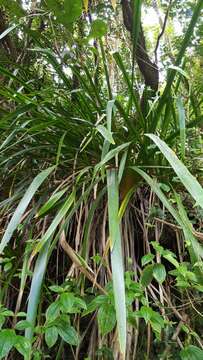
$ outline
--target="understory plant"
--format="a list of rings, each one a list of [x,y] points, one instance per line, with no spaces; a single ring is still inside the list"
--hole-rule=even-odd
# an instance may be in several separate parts
[[[2,85],[0,91],[0,179],[1,183],[0,204],[1,219],[0,224],[0,359],[106,359],[193,359],[203,359],[202,324],[203,261],[202,234],[203,197],[202,180],[202,106],[201,61],[200,56],[202,45],[200,40],[202,1],[187,2],[180,37],[169,28],[184,6],[170,0],[169,4],[154,2],[155,11],[148,1],[95,1],[67,0],[54,2],[47,0],[38,3],[0,2],[0,17],[2,21],[0,74]],[[151,29],[156,54],[153,60],[148,28],[143,23],[146,10],[157,12],[162,29]]]

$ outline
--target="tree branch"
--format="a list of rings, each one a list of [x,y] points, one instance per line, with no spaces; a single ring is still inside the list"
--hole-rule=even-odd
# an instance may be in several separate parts
[[[147,52],[144,33],[143,29],[141,24],[140,28],[138,40],[137,45],[135,49],[135,55],[136,61],[142,74],[144,78],[145,82],[146,85],[151,87],[153,90],[157,91],[158,87],[159,78],[159,74],[157,64],[151,61]],[[127,30],[130,32],[132,41],[133,41],[133,16],[132,3],[127,0],[121,0],[123,14],[123,18],[124,24]]]

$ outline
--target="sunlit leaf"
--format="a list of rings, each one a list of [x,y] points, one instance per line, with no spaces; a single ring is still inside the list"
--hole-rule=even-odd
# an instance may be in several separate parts
[[[159,284],[162,284],[166,277],[166,272],[165,268],[163,264],[155,264],[153,267],[153,275],[155,279],[156,279]]]
[[[84,8],[86,13],[88,10],[88,8],[89,0],[83,0]]]
[[[114,10],[116,9],[117,1],[118,0],[111,0],[112,8],[113,6]]]
[[[112,136],[112,133],[102,125],[98,125],[96,128],[101,134],[104,138],[106,140],[110,143],[113,144],[115,144],[115,142]]]
[[[4,329],[0,331],[0,359],[2,359],[6,357],[14,345],[16,340],[16,336],[14,330]]]
[[[141,260],[142,267],[143,266],[144,266],[150,262],[154,259],[155,255],[151,253],[144,255]]]
[[[91,25],[91,28],[89,36],[91,38],[100,38],[107,34],[107,25],[104,21],[100,19],[97,19],[93,21]]]
[[[172,69],[178,72],[186,78],[189,79],[189,77],[188,73],[181,68],[177,66],[171,65],[170,64],[169,69]]]

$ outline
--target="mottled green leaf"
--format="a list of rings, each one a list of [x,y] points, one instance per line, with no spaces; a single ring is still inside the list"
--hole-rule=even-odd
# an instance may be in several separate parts
[[[73,345],[77,346],[79,342],[79,338],[77,333],[75,329],[67,324],[66,328],[58,327],[57,327],[59,335],[61,336],[64,341],[71,345]]]
[[[24,359],[29,359],[29,355],[31,351],[31,343],[27,338],[18,335],[17,337],[16,335],[15,347],[18,352],[22,355],[23,355]]]
[[[16,340],[16,335],[14,331],[15,330],[5,329],[0,331],[0,359],[2,359],[6,357],[14,345]]]
[[[203,358],[203,350],[195,346],[191,345],[189,345],[189,346],[180,351],[181,360],[202,360]]]
[[[51,348],[56,342],[58,338],[58,331],[56,326],[54,326],[46,328],[45,333],[45,340],[48,347]]]
[[[103,304],[99,309],[97,317],[98,319],[99,329],[102,335],[105,335],[111,331],[112,331],[116,324],[116,315],[115,310],[112,304]]]

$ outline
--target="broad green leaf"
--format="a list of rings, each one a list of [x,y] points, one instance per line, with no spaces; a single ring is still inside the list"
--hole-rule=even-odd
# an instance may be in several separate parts
[[[59,334],[65,342],[69,343],[68,344],[77,346],[79,343],[79,338],[77,333],[75,329],[71,326],[67,325],[65,328],[59,327],[57,327],[58,332]]]
[[[100,38],[107,34],[107,25],[103,20],[97,19],[93,21],[91,25],[91,28],[89,36],[91,38]]]
[[[63,293],[64,291],[63,287],[61,286],[55,285],[51,285],[53,286],[49,286],[49,289],[54,292],[59,293]]]
[[[18,330],[23,330],[30,327],[31,326],[30,322],[29,322],[26,320],[22,320],[18,322],[17,322],[15,326],[15,329]]]
[[[136,311],[136,315],[140,317],[144,318],[144,319],[147,324],[150,320],[152,316],[153,312],[153,311],[150,307],[146,306],[142,306],[139,311]]]
[[[161,315],[157,312],[153,311],[152,314],[150,321],[150,323],[152,327],[153,330],[158,338],[159,340],[160,338],[161,332],[164,327],[164,320]]]
[[[82,12],[82,0],[64,0],[64,4],[65,14],[67,20],[65,20],[69,23],[73,23],[74,22],[81,16]]]
[[[150,283],[152,281],[153,275],[153,265],[147,265],[144,269],[141,276],[141,284],[145,287],[147,287]]]
[[[83,316],[87,316],[86,315],[93,312],[94,311],[103,304],[107,303],[108,301],[108,297],[105,295],[100,295],[98,296],[92,300],[88,305],[87,303],[87,309],[83,312]]]
[[[151,253],[144,255],[141,260],[142,267],[143,266],[144,266],[150,262],[154,259],[155,255]]]
[[[168,146],[164,141],[160,140],[158,136],[151,134],[147,134],[148,137],[151,138],[158,147],[168,161],[183,184],[191,195],[200,206],[203,210],[203,190],[201,186],[194,176],[191,174],[184,164],[180,161],[176,155]]]
[[[69,293],[65,292],[67,293],[62,293],[60,296],[60,301],[59,299],[61,306],[62,304],[63,311],[69,313],[71,312],[74,304],[74,299],[75,301],[74,295],[71,293]]]
[[[125,354],[126,348],[126,312],[125,291],[124,274],[123,259],[121,241],[120,223],[118,214],[119,208],[119,195],[118,182],[117,169],[108,169],[107,172],[108,201],[108,210],[109,232],[111,244],[111,261],[112,267],[113,287],[114,297],[116,312],[116,316],[118,332],[119,341],[121,353]]]
[[[157,253],[158,251],[159,255],[161,255],[162,257],[164,250],[163,245],[162,247],[159,243],[155,241],[151,241],[150,243],[154,249],[154,251],[155,249]]]
[[[59,300],[56,301],[50,304],[51,305],[47,308],[46,313],[46,321],[52,321],[54,320],[59,316],[61,304],[60,304]]]
[[[58,21],[62,24],[68,27],[72,24],[81,16],[82,12],[82,0],[64,0],[63,5],[58,1],[54,0],[47,0],[47,4],[50,10],[52,10],[56,16]]]
[[[1,306],[0,309],[0,314],[7,317],[8,316],[14,316],[14,312],[5,308],[1,309]]]
[[[112,331],[116,324],[116,315],[115,310],[112,304],[103,304],[99,309],[97,317],[98,321],[99,329],[101,333],[102,337],[103,336],[107,334],[111,331]]]
[[[27,339],[25,337],[21,336],[17,335],[19,336],[16,336],[15,347],[18,352],[22,355],[23,355],[24,359],[27,360],[29,359],[29,355],[31,351],[31,342]]]
[[[87,306],[85,302],[85,300],[84,302],[81,298],[75,297],[74,300],[74,305],[76,305],[75,307],[75,311],[76,309],[77,311],[76,306],[81,310],[81,309],[85,309],[86,311],[87,307]]]
[[[14,345],[16,340],[16,335],[14,330],[6,329],[2,329],[4,330],[0,330],[0,359],[2,359],[6,357]]]
[[[135,316],[141,317],[144,318],[145,322],[150,324],[155,333],[158,338],[160,338],[160,336],[162,328],[164,328],[164,320],[161,315],[153,310],[148,306],[142,306],[140,310],[135,312]]]
[[[31,184],[28,188],[26,192],[15,211],[8,225],[0,244],[0,254],[2,253],[10,240],[14,232],[21,221],[21,218],[29,204],[34,195],[38,189],[45,180],[55,168],[55,166],[53,166],[43,171],[35,177]]]
[[[171,263],[177,268],[178,268],[179,264],[174,255],[172,255],[174,254],[170,252],[168,253],[164,253],[163,257]]]
[[[24,312],[18,312],[17,315],[17,317],[26,317],[27,314]]]
[[[181,360],[202,360],[203,358],[203,350],[193,345],[190,345],[188,346],[182,350],[181,350],[180,354]]]
[[[166,277],[166,272],[165,268],[163,264],[158,264],[158,263],[153,266],[153,276],[157,281],[160,284],[162,284]]]
[[[56,342],[58,338],[58,331],[56,326],[54,326],[46,328],[45,333],[45,340],[48,347],[50,348],[55,345]]]

